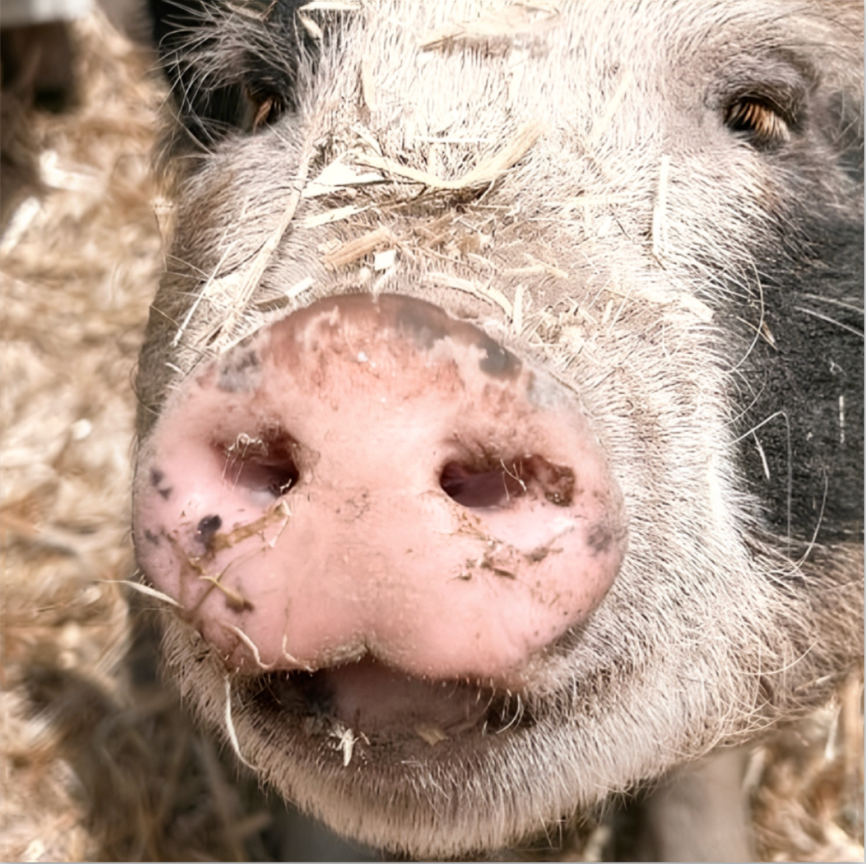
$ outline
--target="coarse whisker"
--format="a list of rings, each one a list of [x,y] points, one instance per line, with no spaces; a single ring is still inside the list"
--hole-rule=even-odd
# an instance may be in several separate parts
[[[767,337],[764,331],[765,321],[765,309],[763,289],[759,274],[755,271],[755,283],[757,286],[759,294],[759,319],[757,324],[749,326],[754,326],[755,334],[751,343],[742,357],[733,368],[732,371],[740,369],[752,353],[761,337]]]
[[[806,548],[801,557],[797,562],[797,566],[802,565],[807,559],[812,550],[816,545],[819,532],[823,522],[829,489],[829,480],[825,469],[823,473],[824,485],[823,494],[819,514],[812,536]]]
[[[800,306],[795,306],[796,310],[815,318],[826,322],[845,331],[857,336],[862,339],[864,335],[863,331],[855,329],[856,328],[809,308]]]
[[[233,750],[239,761],[247,767],[255,771],[257,767],[251,763],[243,756],[236,730],[234,725],[232,713],[232,691],[231,678],[229,674],[225,673],[224,677],[225,699],[225,707],[224,718],[227,734]]]
[[[784,419],[786,431],[786,456],[787,460],[786,497],[786,517],[787,527],[786,536],[789,549],[792,541],[791,526],[793,499],[793,459],[790,418],[785,410],[779,410],[763,420],[735,439],[731,444],[738,444],[749,435],[755,435],[757,431],[775,419],[780,417]]]
[[[862,306],[856,306],[851,303],[845,302],[836,298],[808,293],[798,295],[803,299],[813,300],[820,303],[825,303],[846,309],[862,316],[864,314],[864,310]]]
[[[153,598],[177,608],[181,608],[181,604],[173,598],[163,592],[139,582],[125,579],[117,580],[98,580],[102,582],[107,582],[115,584],[122,584],[142,594]]]
[[[222,266],[232,250],[231,244],[227,244],[222,256],[214,268],[205,285],[201,288],[183,320],[182,320],[172,341],[172,347],[177,347],[194,314],[198,308],[200,303],[207,297],[209,288],[213,285]]]
[[[256,664],[263,670],[270,670],[275,667],[276,661],[269,664],[262,662],[260,653],[258,647],[248,635],[238,627],[232,624],[224,624],[223,626],[231,632],[235,634],[253,654]]]

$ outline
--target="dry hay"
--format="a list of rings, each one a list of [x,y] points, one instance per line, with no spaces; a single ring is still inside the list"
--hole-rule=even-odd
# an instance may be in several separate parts
[[[160,202],[148,170],[154,115],[163,96],[147,69],[152,59],[137,52],[98,17],[77,24],[80,92],[77,108],[59,117],[32,112],[6,93],[2,101],[3,194],[2,281],[2,390],[0,404],[2,460],[2,693],[0,853],[4,860],[154,859],[231,860],[268,855],[261,836],[269,819],[248,778],[238,785],[228,757],[192,731],[172,695],[152,680],[153,657],[130,655],[138,628],[127,610],[128,591],[116,583],[134,573],[128,526],[134,399],[130,380],[161,261],[161,241],[154,210]],[[858,677],[836,703],[754,752],[749,778],[759,849],[766,860],[863,860],[862,686]],[[607,827],[574,835],[556,857],[598,857]]]
[[[192,733],[173,699],[148,679],[148,657],[138,667],[127,660],[133,637],[124,588],[115,583],[135,572],[128,528],[134,405],[132,374],[161,260],[161,241],[154,213],[155,192],[149,173],[154,115],[162,94],[144,75],[150,62],[95,17],[76,28],[82,47],[76,76],[81,84],[77,108],[62,117],[30,112],[7,93],[3,95],[4,199],[17,206],[0,243],[2,258],[2,544],[2,810],[0,814],[0,853],[5,860],[156,859],[246,859],[252,850],[244,847],[244,833],[261,828],[262,818],[242,816],[232,777],[228,780],[212,746]],[[35,165],[44,194],[33,184]]]

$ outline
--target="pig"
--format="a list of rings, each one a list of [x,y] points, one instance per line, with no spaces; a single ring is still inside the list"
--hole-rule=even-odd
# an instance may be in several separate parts
[[[854,2],[503,2],[488,0],[329,2],[152,0],[153,31],[173,93],[158,158],[171,202],[171,242],[139,362],[133,536],[145,590],[161,608],[164,665],[190,706],[265,782],[343,835],[396,855],[436,858],[480,854],[557,827],[575,814],[746,742],[822,703],[863,658],[862,5]]]

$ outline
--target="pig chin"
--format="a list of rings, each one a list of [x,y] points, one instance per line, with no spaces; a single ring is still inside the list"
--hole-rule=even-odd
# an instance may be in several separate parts
[[[521,686],[525,671],[563,634],[582,623],[608,592],[625,553],[626,531],[621,499],[602,448],[572,393],[527,365],[475,327],[422,300],[354,295],[321,301],[267,329],[190,376],[166,407],[141,456],[136,482],[134,530],[138,559],[149,582],[175,603],[178,615],[197,629],[230,674],[261,684],[257,698],[305,716],[326,715],[362,732],[405,730],[425,737],[512,723],[504,704]]]

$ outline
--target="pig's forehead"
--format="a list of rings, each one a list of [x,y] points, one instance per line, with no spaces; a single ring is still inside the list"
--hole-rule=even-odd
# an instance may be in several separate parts
[[[596,0],[512,4],[499,0],[469,0],[447,3],[419,3],[408,0],[388,0],[364,5],[346,15],[347,38],[337,40],[312,78],[309,95],[319,111],[321,87],[333,88],[332,117],[355,117],[359,111],[383,133],[389,126],[402,145],[436,137],[479,139],[483,144],[495,131],[513,128],[514,122],[531,118],[586,131],[597,118],[643,137],[668,125],[679,106],[693,111],[725,99],[736,87],[763,80],[809,86],[816,78],[816,64],[826,78],[836,58],[822,48],[821,4],[741,2],[600,2]],[[845,4],[837,4],[829,17],[838,17]],[[615,103],[626,110],[607,112]]]
[[[456,294],[501,327],[530,292],[534,308],[568,300],[578,287],[590,300],[605,286],[652,302],[630,303],[618,317],[634,312],[636,333],[660,306],[681,311],[679,267],[702,266],[707,236],[726,268],[751,253],[737,238],[759,241],[773,196],[708,217],[705,200],[737,200],[742,187],[765,188],[765,164],[723,131],[720,117],[698,129],[714,77],[809,73],[801,59],[820,58],[822,79],[843,61],[840,49],[822,52],[822,12],[837,18],[857,4],[651,1],[647,2],[459,0],[431,3],[401,0],[321,3],[312,6],[342,6],[343,37],[326,40],[321,62],[302,66],[297,113],[290,111],[271,126],[220,141],[179,200],[173,264],[157,300],[154,328],[171,329],[167,342],[190,355],[172,362],[186,372],[201,356],[234,343],[264,324],[322,296],[375,288],[386,275],[388,290],[442,302],[433,291]],[[668,206],[691,220],[670,248],[664,280],[652,266],[653,206],[666,152],[675,150],[672,171],[691,171],[688,189],[705,188],[695,208],[685,184],[669,189]],[[530,122],[540,132],[491,184],[478,184],[466,218],[448,195],[475,167],[499,159]],[[346,163],[355,174],[379,171],[389,181],[355,186],[339,201],[307,189],[331,163]],[[296,41],[287,35],[310,11],[290,3],[292,24],[279,38],[260,38],[258,51],[291,50]],[[355,242],[372,242],[369,251],[397,251],[396,266],[377,271],[371,253],[349,256]],[[495,276],[492,285],[500,302],[473,288],[497,274],[518,273],[542,262],[542,276]],[[461,253],[458,257],[421,242],[440,235]],[[487,270],[471,270],[480,250]],[[719,152],[734,160],[718,171]],[[291,207],[289,189],[304,192]],[[453,184],[436,190],[429,177]],[[680,135],[672,149],[664,135]],[[268,27],[267,16],[250,26]],[[693,115],[681,123],[682,106]]]
[[[558,83],[578,91],[592,89],[585,73],[615,71],[627,63],[637,73],[654,73],[673,66],[679,76],[690,69],[705,70],[739,55],[759,55],[781,49],[803,48],[805,52],[817,48],[814,21],[820,20],[822,5],[832,20],[847,4],[770,2],[681,3],[676,0],[655,0],[651,2],[600,2],[592,0],[514,4],[500,0],[465,0],[448,3],[419,3],[408,0],[364,3],[345,18],[354,37],[342,43],[338,53],[363,57],[367,71],[380,74],[383,82],[404,89],[416,79],[419,71],[461,66],[467,80],[496,68],[512,71],[522,63],[547,68],[550,73],[526,88],[557,93]]]

